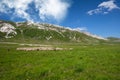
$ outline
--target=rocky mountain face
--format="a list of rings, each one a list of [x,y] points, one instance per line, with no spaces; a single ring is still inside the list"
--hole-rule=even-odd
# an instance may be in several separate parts
[[[0,21],[0,32],[5,33],[7,34],[3,37],[7,38],[11,38],[15,36],[16,34],[17,36],[17,32],[15,30],[16,28],[12,25],[8,23],[3,23],[5,22]]]
[[[25,40],[23,41],[29,40],[46,41],[50,41],[54,42],[55,41],[60,42],[58,41],[63,42],[90,42],[88,43],[94,42],[98,42],[102,40],[106,40],[105,38],[95,35],[91,34],[88,32],[78,31],[80,30],[75,29],[67,28],[57,25],[43,23],[39,23],[25,22],[16,22],[4,21],[0,21],[0,40],[10,40],[8,39],[17,40]]]

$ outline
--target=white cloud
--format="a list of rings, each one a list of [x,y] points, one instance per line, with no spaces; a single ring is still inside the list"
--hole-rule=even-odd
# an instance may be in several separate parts
[[[0,5],[0,12],[3,13],[8,13],[6,14],[13,13],[18,17],[25,19],[29,21],[34,21],[32,17],[31,16],[27,11],[28,10],[33,7],[28,6],[30,5],[29,4],[33,3],[35,4],[35,8],[37,12],[38,11],[39,18],[42,20],[54,19],[55,20],[59,21],[63,19],[64,19],[64,18],[66,15],[67,11],[70,6],[70,3],[65,0],[1,0]]]
[[[99,4],[97,9],[91,10],[87,12],[89,15],[98,14],[98,13],[107,14],[111,11],[115,9],[120,9],[115,3],[115,0],[108,0],[110,1],[101,2],[103,3]]]
[[[110,11],[114,9],[119,9],[119,8],[114,2],[116,1],[112,0],[109,0],[111,1],[104,2],[98,5],[98,7],[101,7],[109,9],[107,10]]]
[[[12,13],[13,13],[14,16],[20,17],[25,19],[29,21],[33,21],[32,20],[30,17],[30,16],[26,11],[28,8],[28,4],[30,4],[32,0],[2,0],[0,4],[2,8],[1,7],[0,12],[7,13],[7,14]],[[11,10],[14,9],[14,12]],[[13,18],[12,16],[11,18]]]
[[[66,2],[62,0],[36,0],[36,8],[39,9],[39,15],[42,20],[45,20],[47,17],[47,19],[51,17],[59,21],[60,20],[64,18],[67,12],[67,10],[70,5]]]

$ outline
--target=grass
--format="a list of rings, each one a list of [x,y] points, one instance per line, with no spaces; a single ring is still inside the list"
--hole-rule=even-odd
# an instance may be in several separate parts
[[[74,45],[58,45],[61,47],[70,47],[74,49],[70,51],[69,50],[57,51],[16,51],[16,48],[21,46],[13,44],[0,44],[0,80],[120,80],[120,45],[91,45],[86,46]]]

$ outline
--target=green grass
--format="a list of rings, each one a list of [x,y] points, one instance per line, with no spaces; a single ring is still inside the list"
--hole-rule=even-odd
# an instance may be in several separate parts
[[[70,47],[74,49],[70,51],[65,50],[61,51],[16,51],[16,48],[21,46],[13,44],[0,44],[0,80],[120,80],[120,45],[97,45],[91,46],[69,45],[59,45],[59,47]]]

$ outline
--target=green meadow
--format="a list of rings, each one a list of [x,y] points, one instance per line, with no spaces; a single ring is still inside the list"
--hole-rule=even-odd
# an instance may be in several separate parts
[[[55,51],[57,50],[49,51],[17,51],[16,48],[20,47],[24,47],[16,44],[6,44],[0,43],[0,80],[120,80],[120,46],[119,44],[107,45],[109,44],[97,45],[83,45],[75,44],[53,45],[55,48],[56,46],[58,47],[73,48],[73,50],[69,50]]]

